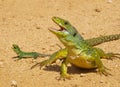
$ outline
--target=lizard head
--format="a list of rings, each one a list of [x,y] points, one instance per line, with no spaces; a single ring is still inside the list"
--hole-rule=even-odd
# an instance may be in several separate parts
[[[17,44],[13,44],[12,47],[12,49],[16,52],[20,50],[19,46]]]
[[[54,17],[56,16],[52,17],[53,22],[55,22],[60,28],[60,30],[65,30],[69,32],[69,34],[73,35],[74,36],[78,33],[76,29],[74,28],[76,27],[74,27],[66,20],[59,17]]]
[[[61,29],[49,28],[49,29],[52,33],[56,35],[61,42],[65,45],[70,47],[70,46],[74,47],[72,46],[78,46],[76,45],[78,41],[79,43],[80,38],[82,41],[82,38],[78,33],[77,31],[68,21],[58,17],[52,17],[52,19],[60,28]]]
[[[63,28],[58,30],[58,29],[53,28],[49,28],[50,32],[51,32],[57,36],[58,38],[65,46],[69,47],[73,46],[71,47],[75,46],[76,43],[74,42],[77,42],[79,38],[74,38],[74,36],[70,34],[67,30]]]

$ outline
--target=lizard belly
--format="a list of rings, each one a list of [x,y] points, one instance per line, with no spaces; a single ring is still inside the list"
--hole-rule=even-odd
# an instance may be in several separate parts
[[[76,57],[70,56],[68,59],[70,63],[78,67],[87,69],[96,68],[96,66],[94,62],[95,61],[88,61],[87,58],[81,57]]]

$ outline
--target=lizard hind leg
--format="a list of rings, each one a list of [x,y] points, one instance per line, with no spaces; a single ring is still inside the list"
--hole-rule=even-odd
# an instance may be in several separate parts
[[[98,53],[99,54],[101,59],[113,59],[113,57],[120,58],[120,54],[118,53],[105,53],[102,49],[98,48],[94,48]]]
[[[107,53],[106,56],[107,59],[112,59],[112,57],[120,58],[120,54],[118,53]]]
[[[72,76],[67,73],[67,67],[68,61],[67,63],[66,59],[63,59],[61,66],[60,73],[61,77],[60,75],[60,79],[59,77],[58,80],[64,79],[62,80],[69,79],[70,80]]]

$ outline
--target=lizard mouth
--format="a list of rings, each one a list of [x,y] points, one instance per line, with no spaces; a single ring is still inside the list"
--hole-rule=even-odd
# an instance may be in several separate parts
[[[59,25],[60,29],[59,27],[58,31],[63,31],[67,30]]]
[[[66,29],[62,27],[59,28],[61,29],[58,29],[50,27],[49,30],[58,31],[58,32],[62,32],[66,31]]]
[[[67,31],[60,23],[56,22],[54,19],[56,19],[56,17],[53,17],[52,20],[55,23],[60,27],[59,29],[52,28],[53,30],[56,30],[56,31]],[[55,18],[53,19],[53,18]]]
[[[55,22],[59,27],[59,29],[54,28],[50,27],[49,30],[60,31],[62,32],[67,31],[65,28]]]

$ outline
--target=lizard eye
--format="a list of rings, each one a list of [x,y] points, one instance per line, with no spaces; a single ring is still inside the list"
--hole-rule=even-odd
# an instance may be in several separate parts
[[[17,49],[17,47],[15,46],[12,47],[15,49]]]
[[[74,33],[73,36],[75,37],[77,33]]]
[[[69,23],[67,22],[63,23],[66,25]]]

